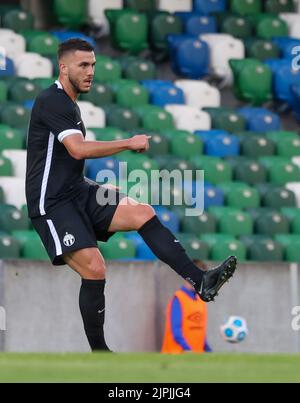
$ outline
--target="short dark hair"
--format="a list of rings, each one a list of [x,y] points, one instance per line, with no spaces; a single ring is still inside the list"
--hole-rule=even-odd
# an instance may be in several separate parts
[[[73,38],[63,42],[59,45],[58,54],[58,60],[60,60],[66,53],[73,52],[78,51],[76,50],[90,52],[94,51],[94,47],[88,42],[84,40],[77,38]]]

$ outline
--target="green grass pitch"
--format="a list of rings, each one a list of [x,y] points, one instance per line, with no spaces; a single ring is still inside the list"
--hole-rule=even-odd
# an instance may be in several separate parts
[[[0,383],[15,382],[77,382],[124,383],[180,383],[235,382],[300,382],[300,356],[286,355],[256,355],[224,354],[198,355],[190,354],[169,356],[149,353],[149,354],[40,354],[0,354]]]

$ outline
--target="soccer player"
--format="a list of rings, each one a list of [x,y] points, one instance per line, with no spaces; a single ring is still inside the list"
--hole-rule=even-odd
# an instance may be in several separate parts
[[[104,260],[97,246],[97,241],[108,241],[113,234],[120,231],[137,231],[160,260],[167,264],[193,286],[204,301],[212,301],[222,286],[233,274],[236,268],[236,257],[230,257],[219,267],[206,273],[199,270],[189,258],[181,245],[171,232],[162,225],[151,206],[138,203],[115,189],[107,189],[86,179],[83,174],[85,160],[110,156],[129,150],[143,153],[149,149],[149,138],[145,135],[138,135],[126,140],[106,142],[85,140],[86,132],[76,100],[80,94],[89,92],[93,82],[96,60],[93,47],[87,42],[77,39],[72,39],[61,44],[58,51],[59,71],[59,78],[52,86],[41,93],[36,100],[32,112],[28,136],[28,150],[26,180],[26,194],[30,218],[48,253],[53,265],[67,265],[81,276],[82,282],[80,293],[80,308],[87,337],[93,351],[108,350],[104,335],[105,300],[104,295],[106,269]],[[147,287],[147,283],[140,286]]]

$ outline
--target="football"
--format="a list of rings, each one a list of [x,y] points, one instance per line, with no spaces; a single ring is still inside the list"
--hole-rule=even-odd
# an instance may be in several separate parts
[[[248,334],[248,329],[246,320],[244,318],[236,316],[231,316],[226,322],[225,324],[220,327],[221,335],[223,339],[227,342],[235,344],[243,342],[246,338]]]

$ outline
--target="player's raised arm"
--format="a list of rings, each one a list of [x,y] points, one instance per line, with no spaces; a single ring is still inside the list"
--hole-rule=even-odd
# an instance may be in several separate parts
[[[65,138],[62,142],[72,157],[77,160],[89,159],[105,157],[114,155],[124,151],[130,150],[134,151],[143,152],[147,151],[149,148],[149,139],[152,137],[145,135],[137,135],[129,139],[105,142],[99,141],[86,141],[82,134],[75,134]]]

